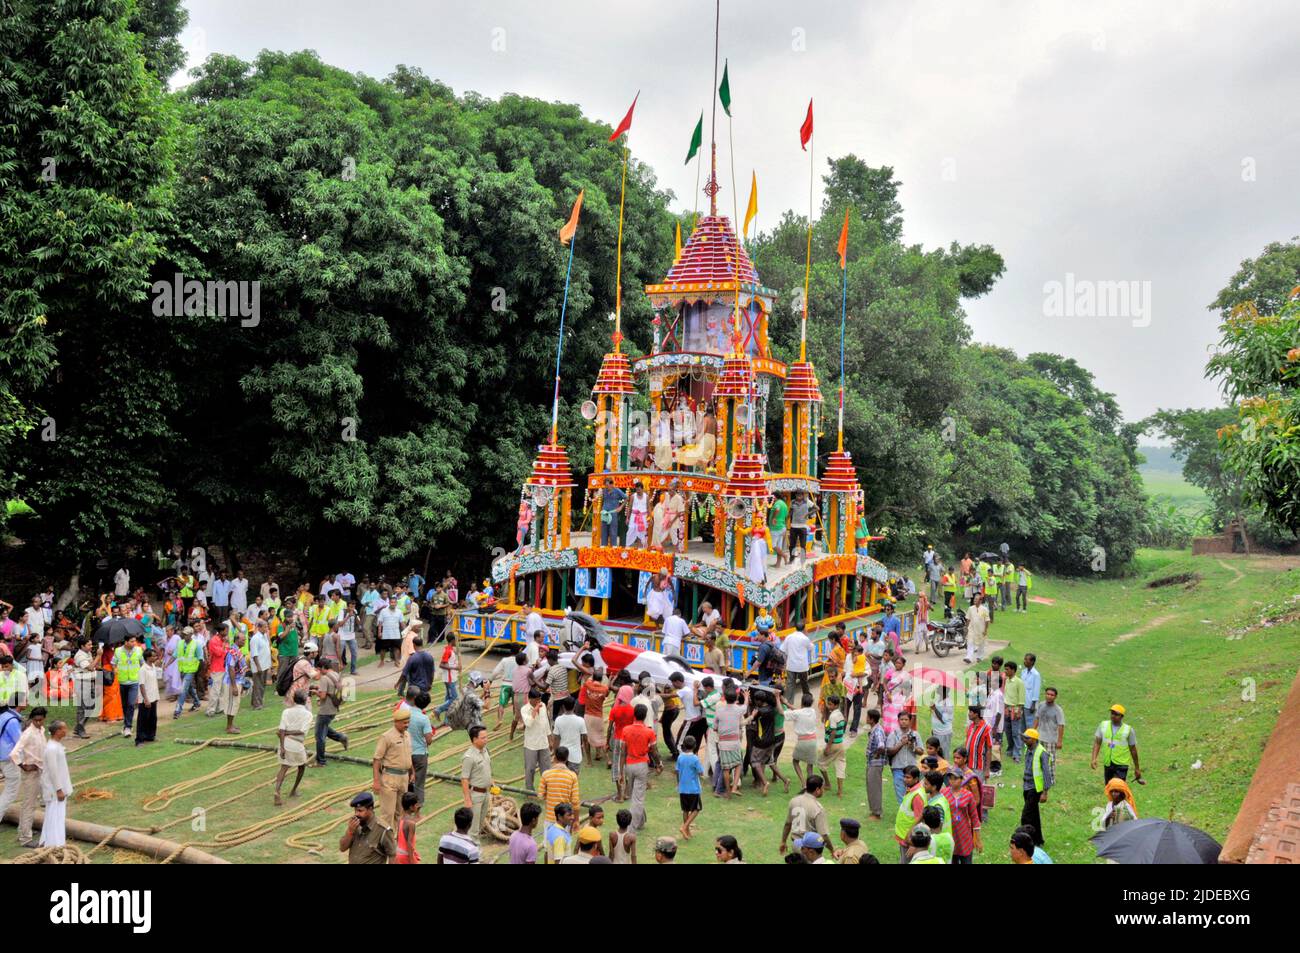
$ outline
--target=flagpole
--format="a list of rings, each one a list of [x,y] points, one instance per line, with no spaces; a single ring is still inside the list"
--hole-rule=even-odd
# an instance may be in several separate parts
[[[842,286],[841,329],[840,348],[840,377],[839,400],[838,439],[838,451],[842,452],[844,448],[844,433],[843,429],[844,417],[845,371],[845,336],[846,314],[847,278],[847,246],[843,271]]]
[[[616,284],[616,300],[614,346],[614,353],[621,353],[621,250],[624,222],[624,212],[626,177],[628,158],[630,151],[627,141],[630,136],[630,131],[625,137],[625,152],[621,180],[619,219],[617,245]]]
[[[576,242],[576,232],[570,240],[570,254],[566,271],[566,275],[556,356],[552,418],[551,439],[551,446],[558,446],[558,403],[560,384],[560,374],[561,356],[567,307],[567,299],[569,291],[571,270]]]
[[[806,263],[803,308],[801,327],[800,362],[807,362],[806,336],[811,260],[811,247],[813,208],[815,135],[815,125],[814,131],[810,132],[809,141],[810,167],[810,190],[806,256]]]
[[[716,199],[717,188],[716,149],[716,115],[718,82],[717,63],[719,56],[720,15],[720,0],[716,0],[715,9],[715,51],[713,85],[713,89],[711,93],[711,178],[709,184],[706,188],[710,195],[710,216],[715,218],[717,214]]]

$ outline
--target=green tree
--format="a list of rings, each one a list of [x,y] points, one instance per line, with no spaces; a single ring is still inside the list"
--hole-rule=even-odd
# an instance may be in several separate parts
[[[166,369],[149,367],[171,331],[142,308],[169,226],[176,121],[156,76],[150,73],[128,20],[135,6],[124,0],[10,0],[0,24],[0,198],[0,358],[5,370],[0,398],[0,452],[5,456],[7,490],[24,498],[35,510],[22,529],[32,551],[48,564],[69,568],[83,555],[138,539],[168,506],[172,493],[157,477],[156,464],[172,436],[165,411],[173,383]]]

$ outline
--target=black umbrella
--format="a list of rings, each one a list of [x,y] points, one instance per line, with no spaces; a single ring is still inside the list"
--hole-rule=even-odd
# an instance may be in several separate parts
[[[1123,864],[1217,864],[1221,849],[1221,845],[1203,831],[1178,822],[1152,818],[1146,818],[1121,823],[1090,838],[1099,856]]]
[[[111,645],[123,643],[129,634],[138,638],[144,636],[144,629],[141,622],[130,618],[119,617],[105,619],[96,630],[93,636],[95,643]]]
[[[602,647],[610,640],[601,623],[589,614],[578,610],[569,610],[566,616],[586,631],[587,635],[591,637],[598,647]]]
[[[979,554],[977,558],[981,560],[986,560],[1001,561],[1003,557],[1002,553],[997,553],[990,551],[986,551]]]

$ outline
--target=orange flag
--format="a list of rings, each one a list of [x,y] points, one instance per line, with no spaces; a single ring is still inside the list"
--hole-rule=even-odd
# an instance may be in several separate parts
[[[850,208],[846,208],[844,220],[838,242],[837,247],[838,252],[842,269],[846,268],[846,258],[848,242],[848,229]]]
[[[562,244],[568,244],[575,234],[578,223],[585,190],[580,190],[579,194],[573,206],[571,214],[566,224],[560,229],[559,236]]]

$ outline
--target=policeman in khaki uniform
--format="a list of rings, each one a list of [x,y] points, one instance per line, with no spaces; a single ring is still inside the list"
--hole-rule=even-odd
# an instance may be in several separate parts
[[[347,863],[352,864],[386,864],[392,862],[397,850],[396,842],[392,829],[386,826],[374,813],[374,798],[370,792],[360,792],[349,802],[354,810],[354,815],[340,841],[339,850],[348,854]]]
[[[475,842],[479,842],[483,821],[486,815],[492,781],[491,758],[487,748],[487,728],[482,725],[473,725],[468,731],[471,743],[466,750],[462,760],[461,783],[465,806],[473,811],[473,820],[470,827],[470,835]]]
[[[381,735],[377,743],[372,763],[373,776],[372,789],[379,801],[378,818],[383,825],[396,831],[400,822],[400,798],[414,781],[414,770],[409,733],[410,709],[404,705],[393,714],[393,727]]]

